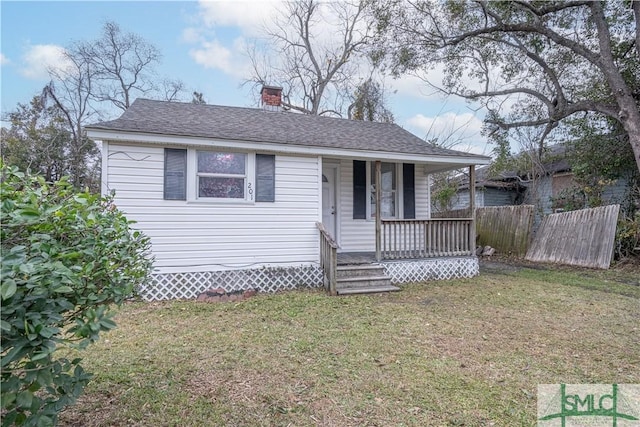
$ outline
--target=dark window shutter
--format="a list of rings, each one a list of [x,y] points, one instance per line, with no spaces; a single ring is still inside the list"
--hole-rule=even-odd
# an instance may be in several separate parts
[[[187,159],[187,149],[173,149],[165,148],[164,152],[165,156],[164,161],[164,200],[186,200],[186,181]]]
[[[366,205],[367,201],[366,194],[366,161],[353,160],[353,219],[366,219]]]
[[[275,202],[275,155],[256,154],[256,202]]]
[[[404,219],[415,219],[415,164],[404,163],[403,166],[403,197]]]

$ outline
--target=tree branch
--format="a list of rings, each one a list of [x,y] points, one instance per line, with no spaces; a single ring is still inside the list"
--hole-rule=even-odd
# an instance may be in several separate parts
[[[635,39],[636,53],[640,61],[640,1],[636,0],[631,2],[631,6],[633,11],[635,23]]]
[[[554,3],[544,4],[540,7],[536,8],[532,3],[518,0],[513,0],[512,3],[516,4],[530,11],[539,17],[558,12],[567,9],[583,6],[588,6],[591,1],[563,1],[563,2],[554,4]]]

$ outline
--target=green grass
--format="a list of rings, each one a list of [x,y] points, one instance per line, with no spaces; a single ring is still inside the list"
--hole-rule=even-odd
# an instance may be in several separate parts
[[[116,318],[119,327],[82,354],[86,369],[96,374],[82,399],[62,415],[61,425],[94,426],[191,426],[214,425],[255,426],[535,426],[537,385],[548,383],[640,383],[640,296],[637,286],[608,282],[605,276],[585,279],[580,273],[524,270],[507,274],[485,274],[474,279],[409,285],[396,294],[331,298],[319,291],[295,291],[272,295],[261,295],[240,303],[207,304],[194,302],[128,303]]]

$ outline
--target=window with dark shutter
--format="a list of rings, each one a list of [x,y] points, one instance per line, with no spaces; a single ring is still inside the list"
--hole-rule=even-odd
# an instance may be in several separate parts
[[[366,219],[367,190],[366,185],[366,161],[353,160],[353,219]]]
[[[164,153],[164,200],[186,200],[186,180],[187,158],[187,149],[173,149],[165,148]]]
[[[403,166],[403,197],[404,219],[415,219],[415,164],[409,164],[405,163]]]
[[[275,155],[256,154],[256,202],[275,202]]]

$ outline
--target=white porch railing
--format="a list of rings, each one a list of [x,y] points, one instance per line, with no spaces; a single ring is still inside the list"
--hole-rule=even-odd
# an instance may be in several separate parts
[[[380,245],[381,249],[380,258],[386,260],[473,255],[475,250],[475,236],[473,219],[466,218],[464,219],[392,220],[381,220]]]

